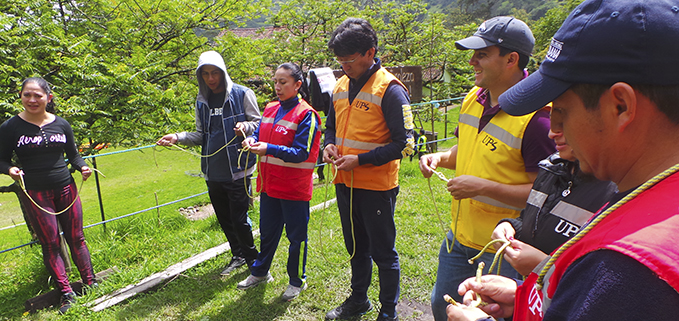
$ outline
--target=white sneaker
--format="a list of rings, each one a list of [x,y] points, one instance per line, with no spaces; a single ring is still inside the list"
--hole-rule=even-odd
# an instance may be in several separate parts
[[[249,275],[246,279],[242,281],[237,284],[237,288],[243,290],[251,288],[265,282],[272,282],[274,279],[270,273],[268,272],[266,276],[258,277],[253,275]]]
[[[288,285],[288,286],[286,290],[282,295],[282,297],[281,297],[283,301],[290,301],[296,298],[302,291],[306,290],[307,286],[307,282],[304,282],[301,287],[296,287],[292,285]]]

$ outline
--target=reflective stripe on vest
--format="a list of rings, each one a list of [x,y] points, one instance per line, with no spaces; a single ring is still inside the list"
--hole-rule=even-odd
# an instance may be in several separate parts
[[[562,200],[560,200],[552,209],[549,213],[569,221],[570,222],[575,224],[579,227],[583,225],[594,213],[582,208],[569,203],[567,203]]]
[[[483,131],[490,134],[495,138],[514,149],[521,149],[522,142],[522,138],[515,136],[506,130],[491,122],[484,127]],[[460,116],[459,123],[470,125],[478,130],[480,123],[480,118],[468,114],[464,114]]]
[[[469,175],[508,185],[530,184],[531,180],[526,172],[521,149],[524,132],[534,113],[518,117],[510,116],[501,110],[495,114],[485,127],[479,131],[479,126],[484,107],[477,101],[478,95],[483,90],[475,86],[465,98],[460,111],[459,130],[459,139],[456,162],[457,166],[456,176]],[[488,197],[478,196],[452,202],[452,218],[451,229],[455,229],[457,223],[457,232],[456,239],[463,245],[480,250],[490,241],[493,230],[500,219],[518,217],[521,209]]]
[[[286,162],[278,158],[271,156],[266,155],[268,156],[263,156],[260,158],[260,162],[275,165],[289,168],[306,169],[312,169],[316,166],[314,165],[316,164],[307,162],[297,163]]]
[[[531,191],[527,200],[527,204],[534,206],[538,208],[542,208],[548,196],[549,195],[545,193],[537,190],[531,189]]]
[[[337,138],[336,140],[336,144],[338,145],[342,145],[346,147],[365,150],[369,151],[378,147],[386,146],[388,144],[386,143],[381,144],[375,143],[363,142],[349,139],[341,138]]]
[[[512,210],[516,210],[520,211],[522,208],[515,207],[501,202],[489,197],[485,196],[476,196],[471,198],[471,199],[493,206]]]
[[[282,119],[277,124],[285,127],[292,130],[297,130],[298,126],[298,124]],[[269,123],[273,124],[275,119],[276,118],[270,117],[262,117],[260,123]]]

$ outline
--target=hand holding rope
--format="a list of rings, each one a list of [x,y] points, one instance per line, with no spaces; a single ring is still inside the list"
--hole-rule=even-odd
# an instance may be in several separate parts
[[[82,175],[82,180],[78,189],[76,197],[73,200],[70,205],[58,212],[53,212],[44,208],[37,203],[30,195],[26,189],[24,179],[24,175],[23,171],[19,170],[17,174],[20,178],[19,183],[22,190],[29,200],[39,209],[48,214],[53,215],[58,215],[63,213],[69,210],[75,203],[80,198],[79,194],[85,181],[86,181],[89,176]],[[102,175],[104,177],[106,177],[102,172],[95,168],[93,169],[87,166],[82,166],[95,171]]]

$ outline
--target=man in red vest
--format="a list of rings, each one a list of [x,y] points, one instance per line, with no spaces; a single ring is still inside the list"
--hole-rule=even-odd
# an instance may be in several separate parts
[[[572,238],[535,269],[522,285],[499,276],[483,276],[481,284],[468,279],[459,288],[459,293],[477,292],[488,304],[481,309],[450,305],[447,309],[449,320],[475,320],[513,315],[513,320],[673,320],[679,317],[679,221],[679,150],[676,146],[679,135],[679,44],[679,8],[678,0],[588,0],[579,5],[569,16],[554,37],[540,70],[500,96],[500,102],[509,114],[522,115],[553,101],[551,127],[562,130],[580,163],[582,169],[601,179],[614,181],[621,191]]]

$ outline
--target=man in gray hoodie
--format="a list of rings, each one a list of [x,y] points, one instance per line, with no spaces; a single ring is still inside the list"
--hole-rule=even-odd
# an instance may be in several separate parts
[[[196,131],[167,134],[156,143],[164,147],[179,143],[189,146],[202,145],[201,169],[205,176],[209,195],[217,217],[231,247],[232,259],[221,273],[226,276],[234,270],[246,264],[251,265],[257,256],[258,252],[255,246],[247,214],[249,203],[250,178],[255,169],[256,157],[238,157],[238,150],[244,137],[251,135],[258,126],[261,117],[254,92],[246,87],[233,83],[227,72],[223,57],[216,51],[208,51],[201,54],[196,71],[199,87],[195,111]]]

